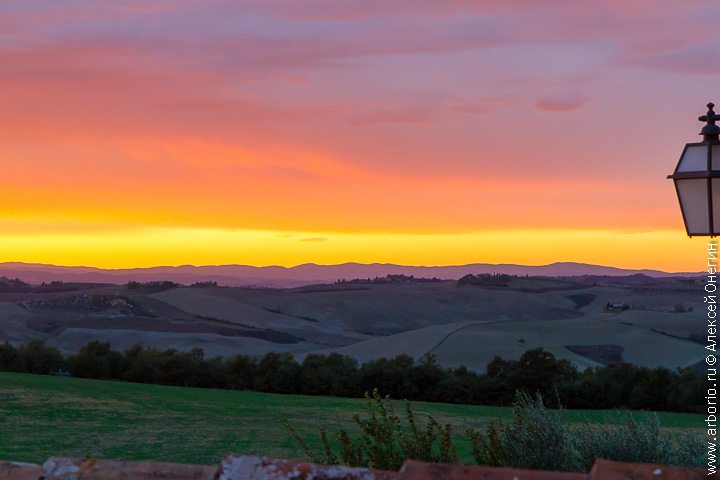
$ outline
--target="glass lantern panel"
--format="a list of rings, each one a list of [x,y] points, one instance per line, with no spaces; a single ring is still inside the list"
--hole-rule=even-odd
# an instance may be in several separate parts
[[[691,146],[687,147],[678,167],[678,172],[686,172],[707,171],[707,157],[708,147],[704,145],[702,146]]]
[[[709,234],[709,221],[708,202],[707,179],[678,179],[676,182],[681,206],[685,220],[687,229],[690,235],[705,235]]]
[[[720,145],[714,145],[711,147],[712,151],[712,160],[711,162],[712,166],[712,170],[720,170]]]
[[[713,227],[714,231],[713,234],[717,235],[720,230],[720,179],[712,179],[712,190],[713,212]]]

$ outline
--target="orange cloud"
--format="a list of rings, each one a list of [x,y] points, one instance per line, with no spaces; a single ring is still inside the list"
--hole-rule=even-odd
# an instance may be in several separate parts
[[[284,0],[241,2],[123,2],[109,6],[91,2],[0,5],[0,104],[4,110],[0,134],[0,228],[7,236],[7,259],[55,258],[48,245],[55,241],[74,252],[64,258],[79,262],[84,251],[94,263],[112,264],[104,255],[128,239],[130,231],[157,243],[187,229],[194,242],[211,242],[218,231],[270,232],[278,238],[292,238],[293,256],[272,250],[292,247],[256,240],[255,263],[282,257],[285,262],[350,259],[349,247],[391,261],[390,252],[405,261],[453,262],[454,240],[444,240],[444,257],[405,248],[407,242],[434,235],[467,235],[484,245],[462,244],[463,259],[531,262],[563,253],[564,239],[538,232],[597,232],[603,262],[626,241],[606,232],[672,231],[684,240],[674,192],[664,177],[672,169],[682,144],[695,138],[694,120],[714,85],[712,61],[699,67],[693,61],[711,57],[712,47],[695,32],[712,29],[719,10],[715,3],[670,1],[650,10],[626,2],[602,1],[589,4],[506,2],[354,2],[312,1],[302,5]],[[494,257],[497,237],[482,234],[500,230],[514,233],[501,237],[517,246],[527,233],[543,238],[534,252],[500,248],[506,258]],[[207,252],[209,244],[176,241],[166,254],[153,250],[165,262],[183,263],[192,246]],[[200,258],[231,261],[237,253],[228,239],[217,253]],[[683,250],[671,254],[690,265],[690,244],[668,241],[662,245]],[[332,234],[357,236],[340,241]],[[650,247],[657,257],[670,253]],[[84,248],[71,249],[69,238]]]

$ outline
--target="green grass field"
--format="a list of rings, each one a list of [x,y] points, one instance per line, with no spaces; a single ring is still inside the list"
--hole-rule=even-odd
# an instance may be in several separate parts
[[[331,431],[341,425],[352,427],[352,414],[363,412],[363,400],[172,387],[0,372],[0,459],[39,463],[51,456],[85,456],[133,460],[150,459],[183,463],[214,464],[227,451],[280,458],[303,458],[302,452],[291,439],[282,422],[287,420],[316,445],[318,428],[323,424]],[[415,402],[415,413],[427,413],[454,425],[459,453],[464,460],[470,461],[469,443],[465,440],[463,430],[468,426],[481,427],[490,420],[509,417],[509,408],[422,403]],[[575,411],[566,411],[566,419],[571,422],[584,421],[610,423],[621,421],[623,413],[612,411]],[[677,429],[698,429],[703,426],[701,415],[660,413],[663,427]]]

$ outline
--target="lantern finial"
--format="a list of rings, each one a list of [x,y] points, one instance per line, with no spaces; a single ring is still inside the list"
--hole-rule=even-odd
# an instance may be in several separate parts
[[[714,110],[715,103],[711,102],[707,104],[708,110],[706,114],[698,117],[698,120],[702,122],[707,122],[699,134],[704,136],[704,141],[709,142],[716,143],[720,141],[720,127],[715,124],[716,121],[720,121],[720,116]]]

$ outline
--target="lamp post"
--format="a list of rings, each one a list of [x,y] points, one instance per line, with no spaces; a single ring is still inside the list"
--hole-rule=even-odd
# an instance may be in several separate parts
[[[720,127],[714,123],[720,120],[720,116],[714,112],[714,103],[707,103],[708,110],[706,114],[699,117],[699,121],[706,122],[700,133],[703,137],[702,142],[686,144],[673,174],[666,177],[673,180],[680,205],[685,226],[688,236],[707,236],[714,237],[720,234]]]

